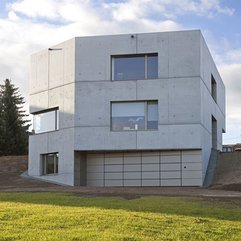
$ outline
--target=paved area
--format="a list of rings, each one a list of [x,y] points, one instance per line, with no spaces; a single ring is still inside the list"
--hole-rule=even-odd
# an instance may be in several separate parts
[[[61,186],[33,179],[25,178],[20,176],[20,173],[0,173],[0,192],[70,192],[75,193],[82,196],[120,196],[126,198],[134,198],[145,195],[157,195],[180,196],[191,196],[214,197],[239,198],[241,198],[241,192],[237,191],[233,191],[217,189],[213,189],[190,187],[132,187],[126,188],[120,187],[112,188],[80,187],[75,187]]]

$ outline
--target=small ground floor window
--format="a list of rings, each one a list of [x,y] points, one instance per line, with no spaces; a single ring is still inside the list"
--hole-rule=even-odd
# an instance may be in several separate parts
[[[40,156],[42,156],[41,160],[42,158],[42,175],[57,174],[58,174],[58,153],[50,153],[48,154],[44,154]]]

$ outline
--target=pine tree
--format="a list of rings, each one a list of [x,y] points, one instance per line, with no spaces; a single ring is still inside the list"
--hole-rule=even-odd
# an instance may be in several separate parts
[[[26,120],[28,116],[23,109],[24,102],[24,98],[19,94],[19,88],[14,87],[14,86],[9,79],[6,79],[3,85],[0,85],[0,155],[18,155],[27,154],[28,146],[28,136],[29,120]]]

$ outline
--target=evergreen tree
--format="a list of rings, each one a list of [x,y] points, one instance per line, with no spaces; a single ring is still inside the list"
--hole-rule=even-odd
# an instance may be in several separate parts
[[[27,115],[23,109],[24,99],[19,93],[19,88],[14,87],[14,86],[9,79],[6,79],[3,85],[0,85],[0,155],[18,155],[27,154],[28,148],[28,136],[29,120],[26,119],[28,115]]]

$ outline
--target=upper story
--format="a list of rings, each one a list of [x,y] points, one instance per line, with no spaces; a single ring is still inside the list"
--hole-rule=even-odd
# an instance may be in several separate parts
[[[131,34],[85,37],[77,37],[34,54],[31,58],[30,95],[48,90],[71,83],[82,81],[99,81],[97,82],[109,81],[156,79],[200,77],[211,94],[213,90],[210,78],[211,74],[215,82],[216,93],[216,101],[225,114],[225,99],[221,97],[224,95],[225,88],[220,76],[202,35],[199,30],[192,30],[190,31],[165,32],[155,33]]]
[[[30,113],[43,113],[47,110],[58,109],[60,113],[59,121],[55,120],[55,128],[80,127],[105,127],[110,131],[112,130],[113,108],[120,108],[125,105],[117,106],[118,102],[130,102],[141,101],[143,106],[156,106],[156,129],[162,130],[157,127],[163,125],[202,124],[211,134],[211,115],[218,120],[220,130],[225,130],[225,88],[217,69],[200,31],[187,31],[116,35],[106,36],[78,37],[44,50],[32,56],[31,63],[30,100]],[[190,140],[192,143],[192,131],[189,127],[190,133]],[[178,134],[173,133],[173,140]],[[176,131],[180,133],[182,127]],[[57,115],[56,111],[51,114]],[[182,133],[180,140],[184,137]]]

